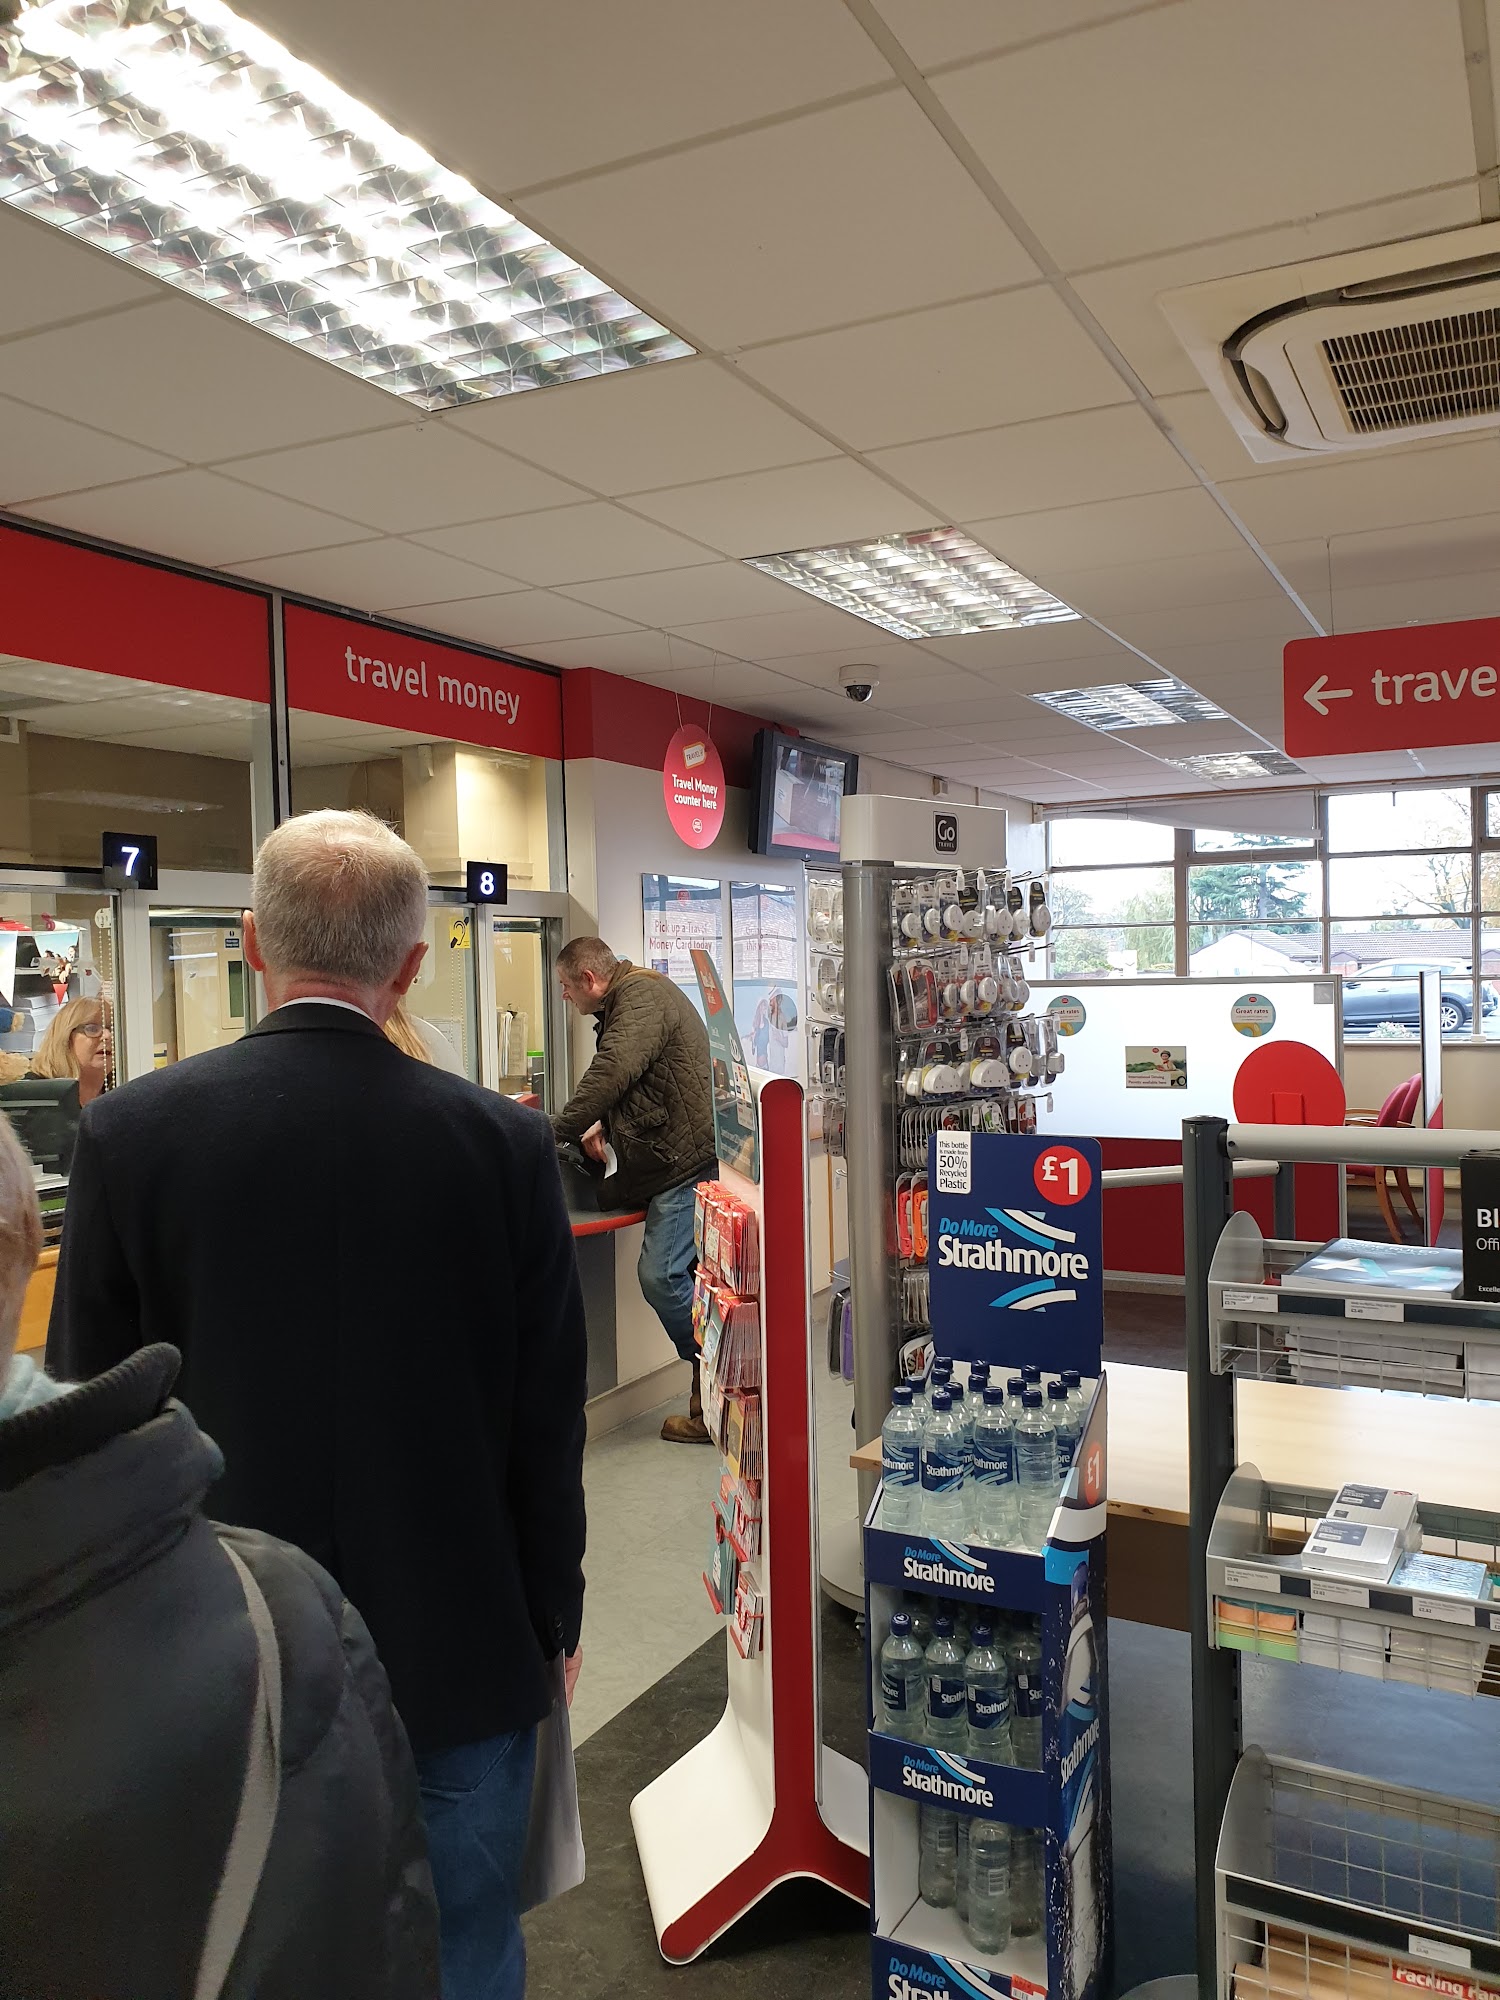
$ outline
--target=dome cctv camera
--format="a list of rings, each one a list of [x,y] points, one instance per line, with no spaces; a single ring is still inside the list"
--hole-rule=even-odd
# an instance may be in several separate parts
[[[840,670],[840,684],[846,697],[852,701],[863,704],[870,702],[879,683],[878,675],[870,668],[863,666],[851,666]]]

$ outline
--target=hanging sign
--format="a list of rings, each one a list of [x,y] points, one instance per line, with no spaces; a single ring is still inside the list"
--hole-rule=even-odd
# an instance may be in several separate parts
[[[1295,758],[1500,742],[1500,619],[1490,618],[1296,640],[1284,647],[1284,733],[1287,755]]]
[[[668,744],[663,767],[663,791],[667,814],[674,831],[690,847],[701,850],[711,846],[722,828],[726,788],[722,763],[718,752],[702,724],[680,726]]]
[[[755,1097],[732,1009],[713,960],[707,952],[694,947],[691,957],[702,1000],[709,1043],[716,1149],[720,1162],[754,1182],[760,1181]]]

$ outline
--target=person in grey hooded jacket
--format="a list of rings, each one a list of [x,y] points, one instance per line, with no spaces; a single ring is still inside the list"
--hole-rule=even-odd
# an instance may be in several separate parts
[[[13,1350],[23,1293],[38,1256],[40,1228],[29,1163],[0,1117],[0,1992],[8,2000],[194,2000],[210,1913],[241,1801],[259,1657],[245,1590],[203,1506],[223,1459],[183,1406],[171,1400],[178,1351],[157,1343],[76,1389],[53,1383]],[[280,1794],[258,1885],[218,1994],[236,2000],[438,2000],[438,1921],[412,1758],[367,1630],[328,1575],[298,1550],[262,1534],[222,1530],[261,1591],[281,1655]]]

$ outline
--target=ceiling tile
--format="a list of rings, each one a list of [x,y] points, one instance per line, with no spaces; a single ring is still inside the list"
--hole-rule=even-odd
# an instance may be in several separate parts
[[[1135,497],[967,522],[965,530],[1025,574],[1045,582],[1048,576],[1164,558],[1174,559],[1215,552],[1244,554],[1244,540],[1211,497],[1198,486]]]
[[[567,386],[502,397],[440,418],[443,427],[463,431],[540,464],[601,494],[614,495],[834,456],[835,447],[779,408],[725,365],[710,360],[680,360],[623,370]]]
[[[448,602],[412,603],[400,608],[406,621],[446,634],[502,649],[522,648],[535,641],[589,637],[628,630],[627,621],[542,590],[518,590],[513,593]]]
[[[1128,561],[1101,567],[1047,572],[1047,587],[1068,603],[1106,623],[1131,615],[1166,609],[1179,610],[1202,605],[1241,604],[1256,598],[1270,598],[1286,606],[1285,594],[1264,563],[1247,551],[1218,552],[1145,561]]]
[[[691,341],[727,349],[886,314],[895,306],[927,303],[1026,282],[1037,275],[1033,264],[909,95],[894,91],[690,149],[535,197],[527,206],[529,219]]]
[[[1475,167],[1458,11],[1413,7],[1410,0],[1324,0],[1316,9],[1276,0],[1248,9],[1235,0],[1195,0],[1195,5],[1147,11],[1074,37],[1048,41],[937,79],[936,92],[1031,225],[1066,269],[1146,253],[1471,176]],[[1288,57],[1276,63],[1275,97],[1230,82],[1258,76],[1277,45]]]
[[[0,294],[0,338],[68,319],[160,298],[160,286],[131,272],[123,262],[102,251],[76,241],[53,226],[0,205],[0,267],[5,273],[5,285]]]
[[[858,642],[849,646],[777,659],[778,670],[806,683],[831,689],[839,687],[839,670],[852,664],[867,667],[881,687],[906,691],[920,684],[928,677],[948,671],[951,664],[934,651],[909,642],[891,641],[882,637],[875,643]]]
[[[1480,571],[1490,573],[1500,570],[1500,512],[1335,538],[1331,550],[1332,575],[1337,589],[1350,589]]]
[[[543,586],[669,570],[677,566],[718,565],[714,552],[607,502],[594,502],[427,532],[418,538],[428,545]]]
[[[809,600],[806,609],[750,618],[724,619],[683,626],[682,635],[692,641],[749,661],[763,661],[817,650],[834,644],[858,622],[839,611]]]
[[[939,65],[1007,49],[1046,36],[1062,34],[1120,14],[1142,10],[1142,0],[1008,0],[999,8],[990,0],[944,0],[936,7],[928,0],[877,0],[878,10],[919,69],[926,71]],[[1164,0],[1144,0],[1147,5],[1162,5]]]
[[[1387,585],[1349,589],[1335,585],[1333,609],[1335,629],[1341,632],[1386,629],[1398,625],[1500,617],[1500,571],[1492,571],[1418,580],[1408,579]],[[1495,728],[1500,739],[1500,721]]]
[[[527,655],[546,663],[571,669],[590,668],[653,680],[698,667],[708,667],[725,658],[712,649],[693,645],[675,635],[658,631],[632,631],[580,640],[527,642]]]
[[[393,422],[401,408],[396,398],[204,304],[177,299],[0,344],[0,391],[196,464]]]
[[[706,702],[764,714],[772,720],[781,718],[781,698],[799,691],[782,676],[771,669],[740,661],[726,661],[719,664],[654,675],[655,684],[677,694]]]
[[[738,366],[857,451],[1127,401],[1131,392],[1051,287],[1036,286],[755,350],[740,357]]]
[[[1293,639],[1316,636],[1307,621],[1298,614],[1287,597],[1262,595],[1236,602],[1114,613],[1106,622],[1119,637],[1155,659],[1160,649],[1245,637],[1267,637],[1283,643]]]
[[[398,533],[565,505],[583,497],[572,485],[429,421],[235,461],[224,469],[244,482],[347,514],[385,532]]]
[[[173,469],[177,461],[51,414],[0,397],[0,504],[8,504]]]
[[[1202,379],[1157,303],[1160,295],[1175,288],[1395,241],[1402,241],[1473,224],[1481,219],[1473,181],[1331,214],[1314,216],[1267,231],[1193,246],[1142,260],[1117,263],[1072,277],[1074,288],[1154,394],[1202,389]]]
[[[369,531],[353,523],[237,484],[211,472],[185,470],[28,504],[21,510],[34,519],[194,563],[219,567],[294,550],[360,541]]]
[[[1224,483],[1221,488],[1229,503],[1263,543],[1349,534],[1491,511],[1500,486],[1500,437],[1489,433],[1428,450],[1396,453],[1354,452],[1282,473]]]
[[[523,584],[396,538],[379,538],[349,548],[325,549],[240,565],[241,572],[267,584],[363,611],[389,610],[399,604],[497,593],[508,587],[519,592]]]
[[[872,462],[918,494],[950,520],[963,522],[1191,486],[1192,474],[1139,405],[1070,414],[872,453]]]
[[[635,496],[631,504],[639,511],[723,550],[724,554],[743,557],[855,542],[944,523],[942,517],[906,497],[861,464],[841,458]]]
[[[926,642],[926,649],[953,663],[983,675],[1007,675],[1035,668],[1045,671],[1061,661],[1103,660],[1113,666],[1133,660],[1126,649],[1083,619],[1060,624],[969,635]]]
[[[804,594],[739,562],[721,562],[651,574],[570,585],[568,596],[649,626],[677,627],[712,618],[751,617],[802,608],[808,601]]]
[[[885,81],[890,70],[837,0],[760,0],[749,10],[735,0],[655,0],[645,15],[598,5],[578,9],[482,9],[463,15],[461,41],[444,32],[413,36],[411,10],[399,0],[324,0],[312,10],[297,0],[256,0],[247,11],[301,55],[379,108],[403,131],[420,137],[440,160],[503,197],[505,191],[588,168]]]

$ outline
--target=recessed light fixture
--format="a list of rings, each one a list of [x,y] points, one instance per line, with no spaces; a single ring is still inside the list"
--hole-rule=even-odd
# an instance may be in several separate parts
[[[133,0],[23,0],[17,19],[0,28],[0,199],[427,411],[689,354],[694,350],[273,39],[214,0],[193,0],[190,7]]]
[[[221,810],[217,803],[121,794],[104,791],[74,789],[39,792],[32,794],[33,802],[59,804],[134,813],[144,816],[197,814]]]
[[[1303,768],[1281,752],[1265,751],[1207,754],[1163,760],[1178,768],[1212,780],[1228,780],[1303,775]]]
[[[944,637],[1073,620],[1080,615],[954,528],[944,528],[885,537],[872,541],[747,559],[750,566],[905,639]]]
[[[1031,699],[1068,718],[1105,733],[1182,723],[1224,720],[1227,712],[1173,675],[1160,675],[1134,682],[1057,690],[1032,694]]]

